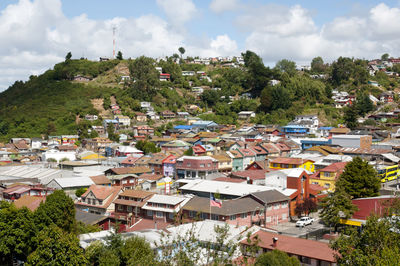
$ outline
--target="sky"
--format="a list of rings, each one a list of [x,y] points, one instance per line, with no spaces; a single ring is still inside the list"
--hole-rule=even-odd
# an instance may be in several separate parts
[[[122,52],[125,58],[134,58],[143,55],[152,57],[169,56],[177,52],[179,47],[184,47],[186,51],[185,55],[202,57],[239,55],[247,50],[253,51],[260,55],[266,65],[273,66],[278,60],[285,59],[294,61],[299,65],[309,64],[314,57],[320,56],[327,62],[331,62],[341,56],[369,59],[378,58],[386,52],[395,57],[400,57],[400,0],[384,1],[362,0],[357,1],[345,0],[328,0],[320,1],[308,0],[298,1],[284,0],[278,1],[256,0],[71,0],[0,0],[0,91],[5,90],[17,80],[27,81],[30,75],[38,75],[51,68],[57,63],[64,60],[66,54],[71,51],[73,59],[83,57],[96,61],[100,56],[112,57],[113,39],[112,28],[116,28],[116,50]]]

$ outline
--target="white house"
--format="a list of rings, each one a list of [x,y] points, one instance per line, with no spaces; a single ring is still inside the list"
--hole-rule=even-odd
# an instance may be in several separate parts
[[[288,124],[291,125],[300,125],[305,127],[309,129],[309,133],[312,134],[316,134],[319,124],[319,120],[317,115],[299,115],[298,117],[297,115],[293,121]]]
[[[76,153],[73,151],[60,151],[55,149],[52,149],[48,150],[42,154],[42,160],[44,161],[48,161],[49,159],[53,159],[59,162],[64,159],[66,159],[70,161],[75,161],[76,159]]]
[[[243,120],[255,117],[256,115],[254,111],[242,111],[238,113],[238,118],[241,119],[245,119]]]

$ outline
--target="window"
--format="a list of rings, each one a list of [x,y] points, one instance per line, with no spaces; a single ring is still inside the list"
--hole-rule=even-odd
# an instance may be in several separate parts
[[[268,204],[267,209],[268,210],[272,210],[272,204]]]
[[[330,184],[329,183],[325,183],[324,186],[324,187],[329,188],[330,188]]]
[[[266,222],[269,223],[271,222],[271,217],[269,216],[266,217]]]
[[[191,163],[187,163],[187,167],[191,167]]]
[[[202,213],[201,216],[202,219],[208,219],[208,214],[206,213]]]
[[[243,219],[247,218],[247,213],[242,213],[241,216],[242,220]]]
[[[275,203],[274,205],[274,209],[279,209],[280,205],[279,203]]]
[[[127,206],[127,211],[130,212],[132,211],[132,207],[131,206]]]
[[[127,180],[122,180],[122,184],[127,184]]]
[[[169,213],[168,218],[172,220],[173,218],[174,220],[174,213]]]
[[[189,217],[193,218],[194,217],[196,216],[196,212],[194,211],[189,211]]]
[[[147,210],[147,216],[153,216],[153,212],[151,210]]]
[[[211,163],[208,163],[208,167],[211,167]]]
[[[103,203],[103,201],[102,200],[98,200],[99,205],[102,205]]]
[[[282,220],[286,220],[286,214],[284,214],[286,213],[282,214]]]
[[[205,164],[200,164],[200,167],[203,168],[205,167]]]
[[[230,219],[231,221],[236,220],[236,215],[230,215]]]
[[[219,220],[219,215],[213,214],[211,216],[212,221],[213,220]]]
[[[164,217],[164,213],[159,211],[156,212],[156,217],[159,218],[160,218]]]
[[[274,167],[278,167],[278,164],[274,163],[273,166]]]
[[[282,208],[287,208],[288,204],[287,202],[283,202],[282,204]]]
[[[260,209],[259,214],[260,216],[264,215],[264,209]]]

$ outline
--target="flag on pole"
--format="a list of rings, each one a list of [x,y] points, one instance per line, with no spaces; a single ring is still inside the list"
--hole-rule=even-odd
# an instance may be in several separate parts
[[[213,195],[210,195],[210,207],[213,206],[220,208],[222,207],[222,203],[218,200],[217,201]]]

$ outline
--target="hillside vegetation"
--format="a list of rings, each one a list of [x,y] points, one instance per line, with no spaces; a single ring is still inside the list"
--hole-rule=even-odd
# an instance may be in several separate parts
[[[334,108],[331,98],[333,89],[340,89],[356,95],[358,99],[365,99],[357,107],[356,114],[361,115],[372,110],[367,95],[372,94],[377,96],[383,91],[397,89],[398,85],[396,78],[390,78],[382,72],[372,78],[384,86],[378,88],[368,85],[367,81],[371,79],[367,70],[367,61],[347,58],[340,58],[331,65],[324,64],[321,58],[313,59],[311,71],[297,71],[294,62],[285,59],[278,62],[275,68],[265,67],[260,57],[248,50],[243,56],[245,65],[237,68],[226,68],[214,63],[209,65],[188,64],[183,61],[179,63],[172,57],[157,63],[153,59],[142,56],[134,60],[113,60],[102,62],[96,62],[83,59],[77,60],[67,59],[39,76],[31,76],[27,82],[17,81],[5,91],[0,94],[0,138],[5,141],[12,137],[37,137],[45,135],[76,134],[79,127],[77,118],[89,114],[106,115],[110,107],[111,99],[115,98],[123,113],[133,118],[135,111],[140,111],[140,101],[151,101],[156,111],[170,110],[175,111],[185,111],[189,105],[196,104],[205,112],[199,117],[221,123],[237,124],[237,113],[244,110],[256,111],[257,115],[252,122],[267,124],[286,124],[298,114],[311,112],[321,116],[326,125],[335,125],[343,120],[343,112]],[[164,73],[171,73],[171,81],[161,81],[155,66],[162,67]],[[182,70],[205,71],[206,75],[182,76]],[[192,92],[191,87],[204,87],[204,92],[199,98]],[[90,82],[77,82],[72,80],[77,74],[90,78]],[[123,75],[131,76],[131,81],[120,82]],[[313,74],[321,74],[323,78],[312,77]],[[271,80],[276,80],[278,84],[271,85]],[[102,103],[104,110],[98,106]],[[239,97],[245,95],[251,97]]]

